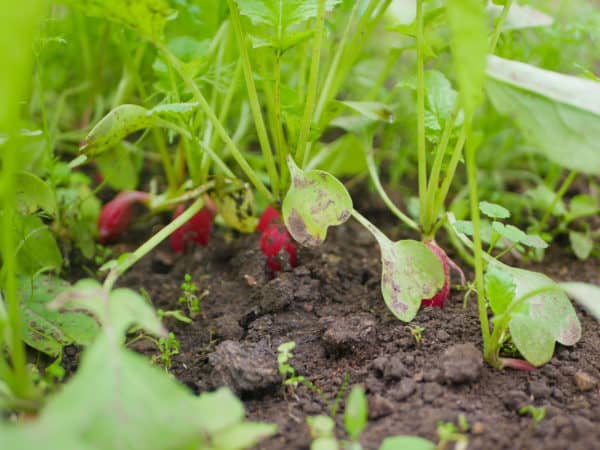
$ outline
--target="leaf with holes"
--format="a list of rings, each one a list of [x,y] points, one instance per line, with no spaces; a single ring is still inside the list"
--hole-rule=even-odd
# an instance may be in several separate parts
[[[328,227],[339,225],[347,221],[351,214],[353,207],[351,197],[343,184],[329,173],[317,170],[303,171],[296,165],[289,155],[287,160],[292,180],[290,188],[283,202],[282,213],[286,227],[294,239],[302,245],[307,246],[316,246],[322,244],[326,237]]]

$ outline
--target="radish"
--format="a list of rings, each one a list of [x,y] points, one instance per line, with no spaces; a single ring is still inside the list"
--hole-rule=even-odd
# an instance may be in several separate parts
[[[438,307],[443,308],[445,301],[449,298],[451,277],[450,276],[450,268],[454,269],[460,274],[462,283],[465,284],[465,279],[464,274],[460,268],[450,259],[442,248],[438,246],[434,239],[424,243],[436,256],[442,265],[444,276],[444,283],[441,289],[432,297],[427,299],[423,299],[421,303],[424,306]]]
[[[104,205],[99,216],[98,222],[99,242],[104,243],[115,241],[130,224],[132,217],[132,206],[135,202],[144,204],[148,202],[150,198],[150,194],[139,191],[126,191],[120,193],[113,199]]]
[[[288,231],[282,222],[280,213],[271,206],[268,206],[260,217],[257,230],[262,232],[260,243],[261,252],[267,257],[267,266],[275,272],[281,271],[282,268],[280,263],[277,259],[282,251],[286,252],[288,256],[291,267],[296,266],[296,249],[293,241]]]
[[[214,204],[207,196],[205,199],[205,206],[187,222],[171,234],[170,239],[171,248],[176,253],[180,253],[184,251],[185,247],[188,242],[193,242],[204,247],[208,244],[212,230],[213,220],[216,213]],[[183,213],[185,209],[185,205],[179,204],[174,213],[173,218],[177,217]]]

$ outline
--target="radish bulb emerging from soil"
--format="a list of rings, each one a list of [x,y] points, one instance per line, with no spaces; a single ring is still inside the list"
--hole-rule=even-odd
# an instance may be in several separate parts
[[[98,222],[99,242],[104,243],[114,241],[126,230],[130,223],[133,215],[132,209],[133,203],[140,203],[144,204],[149,201],[150,195],[144,192],[136,191],[127,191],[120,193],[112,200],[104,205],[99,216]]]
[[[444,276],[444,284],[440,290],[432,297],[427,299],[423,299],[421,304],[424,306],[438,307],[443,308],[445,301],[449,298],[451,277],[450,276],[450,267],[458,271],[461,277],[461,281],[464,285],[465,280],[462,270],[450,259],[442,248],[438,246],[434,240],[429,241],[424,243],[436,256],[442,265]]]
[[[205,206],[187,222],[172,233],[170,237],[170,244],[173,252],[180,253],[184,251],[187,243],[195,243],[205,247],[208,243],[211,235],[214,217],[216,213],[215,207],[210,198],[205,197]],[[186,209],[185,205],[179,204],[176,209],[172,218],[175,218],[182,214]]]
[[[296,266],[296,249],[293,241],[288,231],[282,222],[280,213],[271,206],[268,206],[260,217],[256,230],[262,232],[260,243],[261,252],[267,257],[267,267],[275,272],[281,271],[282,269],[279,257],[286,255],[292,267]]]

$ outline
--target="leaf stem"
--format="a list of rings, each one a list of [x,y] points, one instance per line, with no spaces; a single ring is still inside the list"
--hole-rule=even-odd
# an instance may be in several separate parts
[[[420,232],[419,225],[406,215],[398,208],[396,206],[389,197],[383,187],[380,180],[374,158],[372,148],[367,150],[365,145],[365,156],[369,172],[374,185],[381,198],[392,213],[409,227],[415,231]]]
[[[535,232],[541,232],[545,229],[546,224],[559,201],[563,198],[566,192],[573,182],[577,175],[577,171],[570,171],[557,192],[554,197],[553,201],[551,203],[546,209],[542,218],[538,224],[535,228]]]
[[[104,289],[109,292],[118,278],[143,257],[151,251],[180,227],[190,220],[204,205],[204,199],[198,198],[195,202],[180,215],[145,242],[137,249],[125,259],[117,263],[117,265],[111,269],[103,285]]]
[[[252,113],[254,118],[257,134],[265,162],[275,200],[279,200],[279,180],[274,158],[264,121],[253,77],[253,73],[246,41],[242,29],[241,21],[238,9],[233,0],[227,0],[230,12],[230,16],[235,35],[238,42],[239,51],[241,56],[249,101]]]
[[[417,146],[418,168],[418,187],[421,217],[420,219],[422,226],[426,213],[427,177],[427,163],[425,133],[425,91],[424,68],[424,54],[425,48],[423,0],[417,0],[416,7],[416,14],[417,34],[416,38],[417,54]]]
[[[494,53],[502,31],[502,27],[509,12],[511,5],[512,7],[513,0],[506,0],[506,2],[504,3],[502,11],[499,17],[497,18],[493,34],[490,43],[490,53]]]
[[[305,106],[299,134],[296,152],[296,161],[300,168],[304,168],[307,155],[307,144],[310,132],[310,127],[313,120],[318,84],[321,52],[323,41],[324,26],[325,0],[319,0],[315,28],[315,35],[313,39],[313,46]]]
[[[181,63],[163,44],[156,44],[158,48],[172,65],[186,84],[193,94],[195,99],[208,118],[213,124],[216,130],[238,164],[255,188],[265,196],[270,203],[275,200],[273,195],[266,187],[258,177],[256,173],[250,166],[215,114],[192,78],[181,65]]]
[[[277,50],[275,55],[274,68],[274,98],[275,138],[276,153],[278,157],[280,180],[280,184],[278,188],[281,196],[286,188],[284,172],[288,169],[285,160],[288,152],[283,131],[283,123],[281,109],[281,59],[282,55],[280,50]]]
[[[384,245],[390,242],[389,238],[384,234],[374,225],[360,213],[353,208],[351,213],[354,218],[373,235],[380,245]]]

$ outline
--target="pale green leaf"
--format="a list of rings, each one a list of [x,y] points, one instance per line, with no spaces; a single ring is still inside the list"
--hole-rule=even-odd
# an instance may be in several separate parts
[[[573,231],[569,231],[569,238],[572,249],[578,259],[582,260],[586,260],[590,255],[594,247],[594,241],[590,233],[585,233]]]
[[[107,184],[119,191],[126,190],[133,190],[137,187],[138,183],[139,164],[134,161],[134,154],[135,148],[129,150],[130,146],[126,146],[125,142],[119,142],[111,149],[96,156],[95,161]]]
[[[18,272],[22,274],[33,275],[42,270],[58,270],[62,265],[62,256],[57,244],[54,236],[47,225],[46,226],[38,216],[15,216],[15,226],[14,230],[15,236]]]
[[[479,204],[479,208],[483,214],[491,218],[498,219],[496,218],[504,219],[510,217],[510,213],[507,209],[500,205],[492,203],[485,201],[481,201]]]
[[[480,0],[446,0],[447,9],[446,10],[448,22],[451,32],[451,46],[456,76],[460,90],[461,101],[467,117],[471,117],[482,98],[482,90],[485,77],[485,71],[488,42],[487,20],[484,7],[484,3]]]
[[[19,172],[16,176],[16,192],[17,198],[16,200],[17,206],[24,214],[33,213],[39,208],[51,215],[55,214],[57,208],[56,199],[54,192],[47,182],[30,172]]]
[[[99,327],[97,322],[91,317],[81,312],[59,312],[48,308],[49,302],[61,292],[69,288],[69,284],[60,278],[45,275],[41,275],[31,279],[22,277],[19,281],[19,294],[21,311],[24,323],[24,340],[30,346],[53,357],[60,356],[63,346],[74,344],[81,345],[90,345],[98,333]]]
[[[435,450],[437,445],[423,438],[415,436],[394,436],[392,437],[385,438],[380,447],[379,450]]]
[[[216,449],[229,450],[239,450],[253,448],[257,445],[259,441],[276,433],[278,427],[274,424],[247,422],[241,422],[212,435],[211,440],[212,444]]]
[[[563,288],[569,296],[586,309],[600,322],[600,286],[594,284],[578,282],[567,282],[558,284]]]
[[[555,340],[564,345],[573,345],[581,338],[581,325],[572,304],[564,292],[557,289],[537,294],[525,301],[521,306],[517,308],[517,312],[524,314],[535,320],[536,326],[544,328],[553,336]],[[541,273],[505,266],[511,273],[516,286],[515,299],[539,289],[557,286],[555,282],[547,276]]]
[[[314,246],[319,245],[325,240],[328,227],[339,225],[348,220],[352,211],[352,199],[343,184],[329,173],[317,170],[303,171],[295,164],[292,158],[288,156],[287,160],[292,180],[290,188],[283,202],[282,213],[285,224],[292,237],[302,245],[307,246]]]
[[[485,275],[485,287],[486,295],[493,313],[497,315],[504,313],[509,304],[513,301],[515,294],[516,287],[513,281],[511,274],[497,265],[490,264]]]
[[[569,205],[568,217],[566,218],[570,221],[574,220],[578,218],[592,216],[600,213],[600,206],[598,198],[591,195],[580,194],[575,196],[570,200]]]
[[[360,385],[355,385],[346,399],[344,415],[344,424],[347,432],[351,439],[357,440],[360,435],[363,431],[367,424],[368,408],[366,396],[364,390]]]
[[[546,327],[542,327],[537,319],[523,314],[513,314],[509,324],[509,328],[512,340],[515,345],[521,354],[527,361],[535,366],[543,365],[551,359],[554,353],[555,339],[551,331]]]
[[[600,175],[600,83],[545,70],[523,63],[490,56],[488,60],[486,89],[489,97],[497,110],[501,113],[509,115],[516,121],[529,141],[534,144],[535,150],[563,167],[589,174]]]

